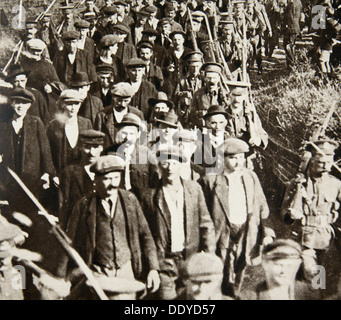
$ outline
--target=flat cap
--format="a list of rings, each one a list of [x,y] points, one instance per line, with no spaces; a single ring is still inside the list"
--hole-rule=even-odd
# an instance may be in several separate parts
[[[176,30],[172,32],[171,32],[169,37],[170,37],[171,39],[175,36],[173,35],[180,34],[185,38],[186,37],[186,33],[182,30],[178,29],[180,30]]]
[[[125,163],[123,159],[121,157],[113,155],[103,155],[105,156],[100,156],[94,164],[90,166],[90,171],[93,172],[98,175],[103,175],[111,172],[118,171],[124,171],[125,167]]]
[[[276,239],[271,243],[265,246],[263,249],[262,253],[263,259],[277,261],[275,260],[288,259],[300,259],[302,255],[302,250],[300,244],[295,241],[291,239]]]
[[[59,98],[61,100],[59,101],[70,102],[75,102],[82,103],[83,101],[83,99],[78,91],[78,90],[71,89],[67,89],[63,91],[62,92]]]
[[[188,63],[195,62],[203,62],[203,54],[199,51],[193,51],[188,53],[184,56],[184,60]]]
[[[162,146],[157,150],[156,154],[158,161],[167,160],[176,160],[180,162],[187,162],[187,158],[185,154],[183,153],[182,148],[175,146],[168,147],[164,147]]]
[[[149,35],[156,36],[160,33],[158,31],[150,27],[146,27],[142,32],[143,35]]]
[[[90,129],[86,130],[85,130],[79,133],[79,136],[81,143],[89,145],[103,145],[104,143],[105,134],[102,132],[96,130]]]
[[[157,12],[157,7],[153,5],[149,5],[145,7],[144,6],[143,10],[149,13],[153,13]]]
[[[172,140],[175,142],[185,141],[188,142],[193,142],[197,141],[198,138],[196,133],[195,132],[190,130],[184,130],[186,129],[179,131],[175,132],[173,136],[172,135]]]
[[[229,138],[224,141],[224,154],[225,156],[237,154],[241,153],[245,153],[249,152],[249,147],[247,143],[240,139],[234,138]]]
[[[239,87],[246,88],[251,87],[251,83],[249,82],[239,81],[235,81],[227,80],[226,83],[228,86],[233,88],[234,87]]]
[[[128,61],[128,63],[124,66],[127,68],[133,68],[146,67],[146,62],[144,60],[137,58],[133,58]]]
[[[136,45],[136,46],[138,50],[142,48],[148,48],[153,49],[153,43],[149,41],[139,41]]]
[[[137,115],[133,113],[127,113],[123,118],[121,122],[118,123],[114,126],[119,127],[130,126],[134,126],[140,129],[142,124],[141,118]]]
[[[174,128],[178,128],[178,117],[172,109],[171,111],[167,112],[161,112],[158,118],[155,119],[155,124],[160,123],[168,125],[170,127]]]
[[[86,29],[90,28],[90,23],[88,21],[82,20],[77,20],[74,24],[75,27],[81,29]]]
[[[83,18],[87,21],[89,20],[90,21],[94,19],[96,19],[96,13],[94,12],[86,12],[83,14]]]
[[[325,138],[324,139],[320,139],[316,141],[308,142],[306,148],[306,150],[311,152],[313,156],[327,155],[328,156],[333,155],[335,154],[335,150],[339,147],[339,143],[336,141],[331,139]]]
[[[185,278],[200,280],[207,280],[214,276],[222,276],[223,272],[223,263],[221,259],[217,256],[215,254],[203,252],[199,252],[194,254],[188,259],[182,272]]]
[[[167,24],[171,24],[171,20],[167,17],[163,18],[158,21],[158,26],[160,26],[167,23]]]
[[[79,32],[75,31],[69,31],[65,32],[62,36],[63,40],[67,41],[72,40],[78,40],[79,38]]]
[[[118,24],[114,25],[112,29],[115,31],[119,32],[120,33],[129,34],[130,32],[129,27],[124,24]]]
[[[5,241],[10,241],[14,239],[16,237],[23,234],[22,230],[17,226],[13,224],[9,223],[0,223],[0,242]]]
[[[128,98],[132,97],[133,91],[131,84],[130,84],[126,82],[121,82],[114,85],[111,91],[112,94],[116,96]]]
[[[99,46],[102,48],[107,48],[116,44],[119,42],[119,37],[115,35],[110,34],[108,35],[103,36],[99,43]]]
[[[11,93],[10,98],[13,102],[13,100],[18,100],[30,103],[32,103],[35,101],[35,97],[33,93],[26,89],[18,88],[16,89],[14,89]]]
[[[45,42],[39,39],[30,39],[30,40],[26,42],[27,47],[32,50],[43,51],[46,47],[46,46]]]
[[[221,64],[214,62],[208,62],[204,64],[201,69],[202,70],[206,72],[214,72],[221,73],[223,69],[223,66]]]
[[[114,72],[114,68],[110,65],[108,64],[101,64],[96,66],[96,71],[97,73],[108,74]]]
[[[114,6],[108,6],[110,7],[105,7],[103,11],[104,14],[108,16],[110,16],[116,14],[117,14],[117,8]]]
[[[213,115],[220,114],[224,115],[227,119],[228,115],[228,114],[224,108],[224,107],[217,105],[213,105],[212,107],[211,105],[207,111],[207,112],[204,116],[204,118],[206,118]]]

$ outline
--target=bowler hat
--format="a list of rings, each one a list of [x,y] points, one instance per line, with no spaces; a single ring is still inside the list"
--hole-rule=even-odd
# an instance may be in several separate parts
[[[240,139],[234,138],[229,138],[224,141],[224,155],[227,156],[241,153],[245,153],[249,152],[249,147],[247,143]]]
[[[168,125],[169,127],[178,128],[178,117],[172,110],[168,112],[161,112],[158,118],[155,119],[155,123],[162,123]]]
[[[9,81],[18,75],[22,75],[22,74],[26,75],[27,78],[30,72],[31,71],[25,71],[20,64],[14,64],[9,67],[8,75],[5,77],[5,81]]]
[[[167,94],[163,92],[158,92],[158,98],[149,98],[148,101],[149,106],[154,107],[156,104],[161,103],[166,103],[170,109],[174,109],[174,103],[172,101],[168,100]]]
[[[90,166],[90,171],[93,172],[98,175],[103,175],[111,172],[118,171],[124,171],[125,167],[125,163],[123,159],[121,157],[112,155],[103,155],[105,156],[100,156],[94,164]]]
[[[76,88],[81,87],[92,84],[92,81],[90,81],[87,73],[83,72],[79,72],[77,73],[73,73],[71,77],[71,79],[68,86]]]
[[[218,114],[221,114],[224,115],[227,119],[228,115],[228,114],[224,108],[224,107],[217,105],[212,105],[214,106],[210,106],[207,112],[204,116],[205,119],[210,116]]]
[[[81,131],[79,135],[80,141],[84,144],[91,145],[95,145],[99,146],[104,144],[105,133],[91,129],[88,129],[88,130]]]
[[[32,103],[35,101],[35,97],[33,93],[26,89],[19,88],[15,88],[11,93],[10,98],[13,102],[13,100],[18,100],[26,102]]]

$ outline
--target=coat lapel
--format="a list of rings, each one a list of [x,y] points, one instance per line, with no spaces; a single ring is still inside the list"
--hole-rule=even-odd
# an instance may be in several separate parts
[[[165,197],[162,189],[161,186],[157,194],[156,195],[156,204],[158,208],[163,219],[164,220],[168,230],[170,231],[171,229],[171,218],[169,209],[165,199]]]
[[[229,187],[227,183],[228,182],[223,181],[226,179],[225,176],[221,175],[218,175],[216,179],[214,189],[221,207],[223,210],[228,220],[229,220],[229,206],[228,197]]]
[[[96,245],[96,238],[95,240],[96,234],[96,217],[98,209],[97,206],[99,207],[98,201],[98,197],[92,197],[88,208],[88,215],[86,219],[88,230],[89,237],[89,241],[91,245],[92,249],[94,249]]]
[[[196,212],[193,207],[193,201],[194,197],[191,190],[188,185],[186,181],[182,180],[184,191],[184,206],[185,226],[185,235],[186,243],[189,239],[189,235],[191,235],[193,227],[193,213]]]

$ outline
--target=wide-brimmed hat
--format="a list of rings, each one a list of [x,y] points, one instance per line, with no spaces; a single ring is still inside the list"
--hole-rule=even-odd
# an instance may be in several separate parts
[[[214,105],[210,107],[209,108],[207,112],[204,116],[204,120],[205,119],[210,116],[218,114],[222,114],[226,117],[228,117],[228,114],[224,108],[224,107],[218,105]]]
[[[174,103],[172,101],[168,100],[167,94],[163,92],[158,92],[158,97],[156,98],[149,98],[148,101],[149,106],[153,107],[157,104],[159,103],[163,103],[167,104],[170,109],[174,109]]]
[[[168,112],[161,112],[158,117],[153,121],[156,123],[162,123],[174,128],[178,128],[178,117],[172,110]]]

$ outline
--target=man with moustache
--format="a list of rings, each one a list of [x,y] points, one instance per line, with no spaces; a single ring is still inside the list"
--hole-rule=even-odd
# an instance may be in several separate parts
[[[82,198],[75,206],[70,217],[67,228],[67,232],[72,241],[74,247],[79,253],[89,267],[94,271],[96,276],[116,278],[144,281],[150,293],[154,293],[159,288],[160,280],[158,272],[159,268],[155,244],[140,204],[134,194],[119,187],[125,167],[124,161],[121,157],[112,155],[100,156],[91,167],[90,171],[95,173],[96,194]],[[75,285],[71,289],[78,289],[72,293],[76,298],[87,299],[94,299],[93,295],[89,294],[89,289],[85,287],[85,281],[79,277],[73,265],[68,262],[68,257],[64,255],[57,268],[57,274],[62,277],[66,277]],[[134,299],[135,295],[123,295],[120,299]]]

